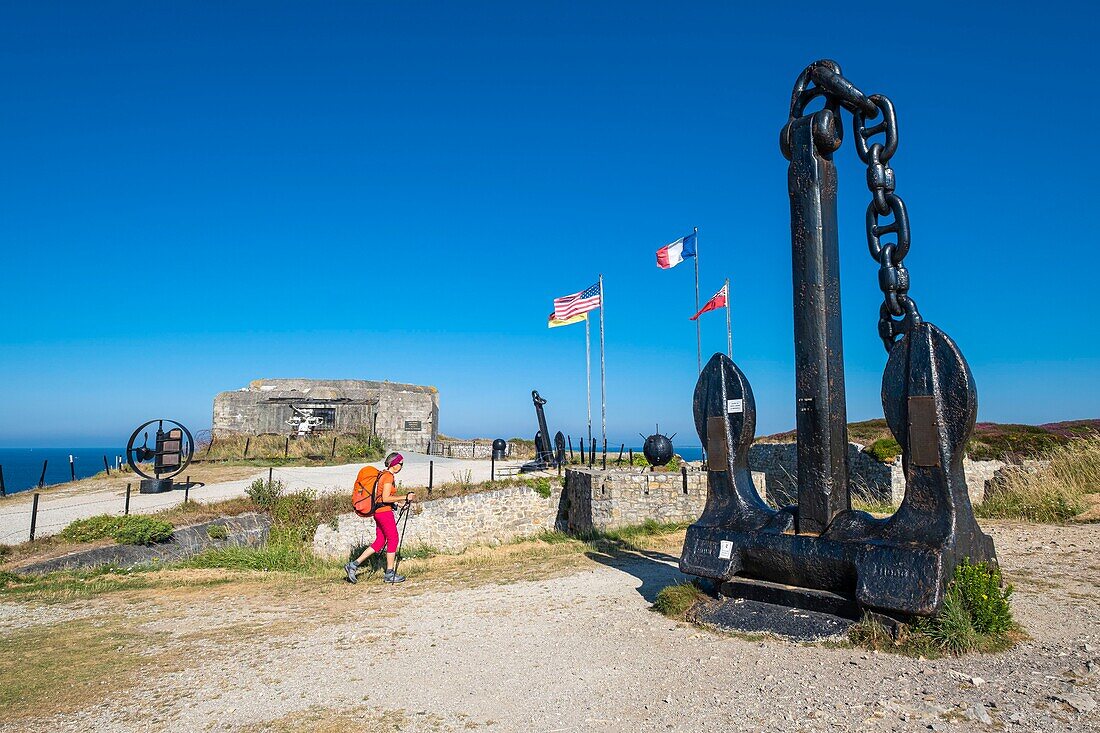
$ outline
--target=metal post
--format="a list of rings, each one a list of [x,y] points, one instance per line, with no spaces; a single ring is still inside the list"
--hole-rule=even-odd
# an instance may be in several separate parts
[[[605,363],[605,328],[604,326],[605,298],[602,272],[599,276],[600,302],[600,359],[601,363],[600,367],[601,385],[601,409],[602,439],[606,444],[606,386]]]
[[[585,313],[586,354],[586,384],[587,406],[587,432],[589,443],[592,439],[591,393],[591,369],[590,320]],[[584,462],[583,457],[583,448],[582,446],[582,463]],[[583,438],[582,437],[581,442],[583,447]]]
[[[212,434],[210,442],[207,447],[206,452],[206,456],[208,457],[213,446],[216,440],[216,436]]]
[[[428,494],[431,495],[433,486],[434,472],[434,460],[429,460],[429,475],[428,490]]]
[[[40,495],[36,492],[33,496],[30,523],[29,539],[33,541],[35,537],[36,521]]]
[[[103,459],[106,473],[109,478],[110,475],[110,466],[108,462],[107,458],[104,454]]]
[[[284,451],[284,458],[285,460],[288,456],[289,446],[289,441],[290,439],[288,435],[285,440]]]
[[[687,465],[681,465],[682,481],[682,485],[683,493],[686,494],[688,493]]]
[[[799,533],[821,533],[838,513],[850,508],[847,469],[847,433],[840,302],[839,261],[836,209],[837,178],[831,148],[820,148],[825,111],[795,119],[789,129],[790,157],[789,169],[794,306],[798,503]]]
[[[605,438],[603,442],[602,459],[602,469],[606,471],[607,463],[607,443]]]
[[[698,312],[700,308],[699,297],[699,252],[698,227],[694,227],[695,247],[694,265],[695,277],[695,311]],[[701,325],[699,319],[696,319],[697,337],[697,355],[698,371],[700,374],[702,369],[701,356]]]
[[[491,456],[491,472],[490,483],[493,483],[495,480],[495,452],[493,452]]]
[[[71,481],[76,481],[75,472],[75,464],[74,457],[71,453],[69,456],[69,461]]]
[[[0,464],[0,497],[6,497],[6,486],[4,481],[2,464]]]
[[[573,447],[571,441],[571,436],[567,436],[570,458],[570,463],[574,462],[574,454]]]
[[[332,441],[332,445],[330,458],[334,458],[335,456],[337,438],[334,436]],[[429,444],[429,450],[430,448],[430,442]]]
[[[580,440],[580,464],[583,465],[585,464],[587,460],[584,440],[583,436]]]
[[[124,509],[124,515],[129,515],[130,504],[131,490],[131,483],[128,482],[126,488],[125,500]]]
[[[268,486],[269,492],[273,485],[273,468],[269,467]]]
[[[43,466],[42,470],[38,484],[37,483],[38,488],[43,488],[44,484],[46,471],[47,469],[48,459],[43,460]]]
[[[633,465],[633,460],[634,458],[632,449],[630,449],[629,454],[629,463],[632,467]]]
[[[623,452],[625,448],[625,443],[623,443],[620,448],[619,455],[618,453],[617,465],[621,466],[623,454]]]
[[[247,459],[247,457],[250,445],[250,436],[246,438],[246,443],[243,454],[243,459]]]
[[[730,302],[729,279],[727,277],[725,281],[726,303],[726,315],[727,337],[727,356],[732,360],[732,346],[731,325]]]
[[[184,505],[189,501],[189,489],[191,484],[189,475],[185,480],[185,486]]]

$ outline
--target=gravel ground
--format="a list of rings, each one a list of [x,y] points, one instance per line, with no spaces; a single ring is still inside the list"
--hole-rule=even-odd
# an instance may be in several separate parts
[[[39,503],[36,537],[45,537],[58,533],[72,521],[103,513],[122,514],[125,502],[125,488],[100,489],[71,487],[43,494]],[[410,489],[427,487],[429,478],[429,461],[434,462],[434,482],[439,483],[452,481],[469,473],[471,482],[487,481],[490,477],[491,462],[486,460],[467,460],[433,457],[421,454],[405,453],[405,466],[398,478],[399,486]],[[307,467],[281,467],[273,469],[273,477],[284,482],[289,490],[312,489],[320,493],[350,492],[358,471],[368,463],[337,466]],[[28,540],[32,492],[20,492],[4,500],[0,507],[0,544],[15,544]],[[208,484],[189,492],[189,499],[201,502],[211,502],[244,496],[246,487],[256,478],[266,478],[269,472],[263,468],[243,479]],[[180,490],[158,494],[144,495],[137,492],[137,480],[133,479],[130,513],[141,514],[165,510],[183,502],[184,492]],[[497,471],[511,471],[523,461],[502,461],[497,464]]]
[[[610,564],[589,560],[559,576],[540,581],[436,587],[333,584],[322,592],[294,593],[277,587],[258,592],[223,586],[134,600],[115,595],[72,604],[65,610],[31,611],[37,623],[62,622],[73,615],[126,613],[143,618],[179,661],[175,669],[73,715],[37,721],[26,730],[266,730],[276,721],[280,730],[707,731],[1100,731],[1100,568],[1096,524],[1064,527],[990,523],[1004,570],[1016,587],[1014,610],[1032,638],[1005,654],[929,660],[837,647],[717,634],[668,620],[647,609],[658,589],[681,578],[673,565],[676,548]],[[0,630],[11,625],[10,616],[28,613],[25,605],[0,606]]]

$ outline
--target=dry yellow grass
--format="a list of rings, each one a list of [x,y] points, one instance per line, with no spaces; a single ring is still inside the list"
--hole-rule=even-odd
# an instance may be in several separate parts
[[[977,516],[991,518],[1014,518],[1047,523],[1065,522],[1085,512],[1093,502],[1088,497],[1100,491],[1100,438],[1088,437],[1074,440],[1067,445],[1052,450],[1047,463],[1035,470],[1013,470],[1005,473],[1003,482],[985,497],[985,501],[974,509]]]

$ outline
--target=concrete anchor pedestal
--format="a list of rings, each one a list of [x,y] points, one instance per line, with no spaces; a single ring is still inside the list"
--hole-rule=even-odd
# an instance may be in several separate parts
[[[142,479],[139,485],[139,493],[144,494],[157,494],[172,491],[174,487],[173,479]]]

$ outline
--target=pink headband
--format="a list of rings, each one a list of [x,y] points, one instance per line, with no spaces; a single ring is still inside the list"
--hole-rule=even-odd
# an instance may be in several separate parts
[[[390,460],[386,462],[386,467],[389,468],[396,464],[403,463],[403,457],[400,453],[396,453]]]

